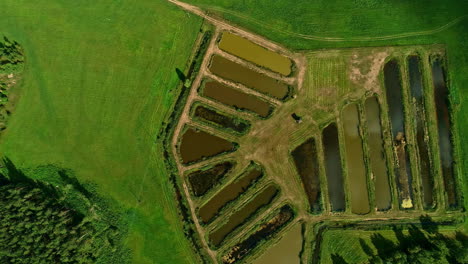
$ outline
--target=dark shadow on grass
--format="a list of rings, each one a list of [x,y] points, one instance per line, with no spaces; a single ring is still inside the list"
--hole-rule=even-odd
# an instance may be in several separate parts
[[[331,255],[332,263],[335,264],[348,264],[343,257],[337,254],[333,254]]]

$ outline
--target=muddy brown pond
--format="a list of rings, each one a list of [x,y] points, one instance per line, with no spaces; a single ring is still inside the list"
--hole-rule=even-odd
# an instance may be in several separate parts
[[[302,248],[303,239],[302,236],[302,224],[297,224],[289,230],[281,239],[277,244],[270,248],[261,256],[252,263],[257,264],[301,264],[300,256],[300,252]]]
[[[197,105],[194,111],[193,116],[197,119],[214,125],[218,127],[228,129],[240,134],[246,133],[250,126],[249,122],[238,118],[233,116],[228,115],[224,113],[221,113],[213,109],[201,105]]]
[[[262,100],[257,97],[243,92],[239,90],[225,85],[215,81],[207,81],[204,86],[201,92],[203,96],[210,98],[239,110],[244,110],[255,113],[261,117],[265,118],[269,116],[273,110],[273,107],[268,103]]]
[[[365,100],[365,112],[367,124],[368,142],[370,155],[371,171],[375,184],[375,201],[377,210],[386,210],[390,208],[391,204],[391,195],[384,148],[384,144],[380,116],[380,108],[379,103],[376,97],[371,97]]]
[[[406,149],[406,140],[404,120],[404,110],[400,69],[399,65],[396,60],[391,60],[384,65],[384,78],[387,101],[391,126],[391,129],[396,159],[395,173],[397,176],[400,193],[401,205],[404,208],[413,208],[411,187],[412,179],[411,170],[408,153]]]
[[[245,204],[242,208],[232,214],[222,226],[210,233],[209,238],[212,244],[217,247],[222,243],[227,236],[243,224],[248,219],[254,215],[257,211],[269,204],[275,197],[278,193],[279,190],[274,185],[270,185],[264,189],[252,199]]]
[[[244,258],[252,252],[258,245],[264,241],[269,239],[281,230],[288,223],[294,218],[294,210],[289,205],[285,205],[279,209],[279,213],[264,223],[252,234],[246,239],[239,243],[230,250],[227,254],[223,256],[222,260],[224,264],[234,263]]]
[[[209,70],[216,75],[236,83],[240,83],[259,92],[272,96],[278,99],[285,99],[288,95],[289,91],[289,87],[284,83],[260,73],[252,70],[244,66],[217,55],[213,55]]]
[[[410,88],[416,115],[416,135],[419,157],[420,173],[423,191],[423,201],[425,207],[432,207],[433,203],[433,177],[430,162],[428,144],[425,139],[426,137],[425,131],[426,127],[424,96],[424,92],[422,80],[422,74],[420,66],[420,60],[418,56],[410,56],[408,60]]]
[[[237,179],[223,188],[205,204],[200,208],[199,213],[201,220],[205,223],[210,222],[221,210],[224,207],[229,203],[235,200],[241,196],[246,190],[263,176],[263,172],[260,168],[256,167],[251,167],[245,172]]]
[[[450,130],[449,95],[445,70],[443,66],[443,61],[439,57],[432,62],[432,73],[434,89],[434,95],[437,115],[440,155],[445,188],[447,193],[449,206],[452,208],[458,206],[455,177],[453,167],[453,153]]]
[[[287,76],[291,73],[292,62],[288,58],[277,53],[267,49],[252,42],[244,38],[232,33],[228,32],[223,32],[222,37],[219,44],[220,49],[229,53],[258,65],[269,69]]]
[[[225,162],[219,163],[218,164],[205,167],[199,170],[190,173],[186,176],[190,185],[192,191],[194,195],[199,197],[203,195],[207,192],[214,186],[219,183],[222,178],[232,170],[234,163],[229,161]]]
[[[188,164],[197,161],[223,153],[233,151],[235,150],[236,146],[235,144],[224,139],[213,135],[203,131],[192,128],[188,128],[182,136],[180,143],[180,154],[182,158],[184,164]]]
[[[343,186],[343,181],[342,168],[339,144],[338,132],[337,128],[336,123],[330,123],[322,132],[324,153],[325,159],[326,173],[328,184],[328,188],[329,198],[331,203],[332,211],[345,211],[345,198]]]
[[[293,157],[296,167],[302,181],[302,184],[308,198],[309,202],[309,207],[312,213],[318,213],[321,211],[320,194],[319,167],[317,156],[316,144],[314,139],[311,138],[299,146],[291,153]]]
[[[365,214],[370,211],[368,193],[366,173],[364,162],[363,147],[359,129],[359,113],[357,104],[353,103],[346,106],[342,112],[342,119],[344,131],[344,137],[346,153],[346,160],[349,186],[351,194],[351,211],[356,214]]]

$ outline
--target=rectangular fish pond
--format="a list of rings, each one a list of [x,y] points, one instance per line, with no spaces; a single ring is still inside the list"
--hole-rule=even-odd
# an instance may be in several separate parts
[[[344,131],[344,136],[346,155],[346,163],[349,186],[350,190],[351,206],[351,211],[356,214],[364,214],[369,213],[370,210],[368,192],[366,172],[364,161],[363,146],[359,128],[359,113],[357,104],[353,103],[346,106],[342,111],[342,119]]]
[[[288,98],[290,88],[287,84],[258,72],[232,61],[218,55],[213,55],[209,70],[214,74],[227,80],[242,84],[261,93],[274,97],[281,100]]]
[[[281,74],[287,76],[291,74],[292,63],[290,59],[273,51],[269,50],[246,39],[235,34],[228,32],[223,32],[221,39],[219,43],[219,48],[224,51],[231,54],[243,59],[251,62],[259,66],[264,67],[271,70]]]
[[[241,111],[246,111],[254,113],[263,118],[269,117],[273,110],[273,107],[268,103],[253,95],[245,93],[235,88],[230,87],[218,82],[210,80],[211,81],[205,81],[204,85],[201,90],[201,95],[205,97],[210,98],[221,103],[234,108]]]
[[[366,99],[365,104],[365,111],[367,128],[368,144],[370,155],[370,161],[372,177],[374,181],[375,191],[375,203],[378,211],[388,210],[391,206],[391,188],[389,182],[389,178],[385,155],[383,138],[380,115],[380,106],[376,97],[371,97]]]
[[[451,140],[451,134],[450,107],[449,92],[447,84],[447,79],[443,60],[440,58],[432,58],[432,76],[434,88],[434,94],[437,116],[437,122],[438,128],[440,156],[445,189],[446,193],[447,193],[448,203],[451,208],[458,207],[458,202],[456,184],[453,166],[453,148]]]
[[[241,176],[237,178],[234,182],[230,183],[224,187],[206,203],[200,207],[199,211],[199,215],[201,219],[204,223],[209,223],[221,210],[224,207],[229,203],[237,199],[251,186],[263,176],[263,170],[257,166],[250,166]]]
[[[226,222],[209,234],[209,239],[212,244],[217,247],[224,241],[227,236],[243,224],[257,212],[257,211],[271,203],[278,193],[279,191],[277,187],[273,185],[270,185],[264,189],[252,199],[248,201],[245,205],[231,215],[229,217]]]
[[[319,175],[319,165],[317,157],[317,152],[315,140],[314,138],[310,138],[305,142],[292,151],[291,155],[292,154],[296,168],[301,179],[303,187],[308,198],[309,204],[309,208],[312,213],[318,213],[322,211],[321,204],[321,195]]]
[[[231,142],[224,139],[201,130],[190,127],[185,131],[180,140],[179,150],[182,160],[184,164],[189,164],[195,162],[224,153],[230,152],[234,151],[237,147],[237,143]]]
[[[394,59],[386,63],[384,67],[384,77],[386,94],[390,120],[392,137],[394,145],[394,151],[396,160],[395,173],[397,177],[400,194],[401,207],[407,209],[413,207],[412,188],[412,178],[409,155],[406,149],[406,144],[404,112],[403,95],[401,80],[400,68],[398,62]]]

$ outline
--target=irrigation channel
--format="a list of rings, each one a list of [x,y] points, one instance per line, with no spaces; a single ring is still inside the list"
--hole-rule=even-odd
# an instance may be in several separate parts
[[[453,166],[453,149],[451,140],[450,125],[450,105],[449,94],[445,69],[441,58],[433,58],[432,67],[432,74],[434,89],[434,94],[437,116],[440,154],[443,178],[449,206],[453,208],[458,207],[458,202],[455,178]]]
[[[391,132],[394,144],[395,166],[395,174],[397,176],[400,193],[401,207],[407,209],[413,207],[412,188],[411,186],[412,178],[409,155],[407,151],[406,144],[403,97],[402,90],[403,91],[399,63],[394,59],[386,63],[384,67],[384,74],[386,94],[391,126]]]
[[[421,63],[419,56],[410,56],[408,59],[408,65],[410,88],[412,100],[415,108],[416,128],[416,134],[417,146],[419,154],[419,166],[423,192],[423,200],[425,208],[432,207],[434,203],[433,192],[433,176],[432,174],[433,170],[430,163],[430,155],[428,145],[426,138],[429,138],[426,132],[427,131],[425,114],[426,112],[424,100],[424,91],[422,78]]]

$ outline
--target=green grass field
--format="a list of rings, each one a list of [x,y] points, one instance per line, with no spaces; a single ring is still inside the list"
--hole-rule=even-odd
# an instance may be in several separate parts
[[[156,136],[176,97],[178,80],[175,68],[185,69],[202,22],[200,18],[186,13],[164,0],[104,0],[100,1],[30,0],[1,0],[0,33],[20,43],[25,49],[26,59],[21,98],[0,145],[0,153],[9,158],[21,169],[28,171],[28,176],[48,181],[46,174],[34,173],[34,167],[50,164],[72,170],[81,182],[95,183],[100,194],[115,201],[114,207],[120,207],[129,228],[126,244],[132,251],[132,263],[196,263],[197,259],[184,236],[173,193],[162,155],[162,142],[156,142]],[[467,6],[453,0],[449,3],[438,1],[400,1],[391,5],[369,0],[301,2],[288,0],[277,1],[189,0],[244,27],[295,50],[313,50],[324,48],[443,43],[447,46],[453,101],[456,105],[457,132],[461,149],[459,169],[464,177],[465,198],[468,195],[468,144],[468,18],[433,34],[374,41],[362,37],[377,37],[436,29],[466,14]],[[332,41],[326,37],[343,38]],[[306,39],[297,34],[305,34]]]
[[[22,96],[8,129],[2,140],[0,152],[11,159],[21,169],[25,170],[49,164],[73,170],[80,181],[95,183],[100,196],[114,199],[117,207],[121,207],[129,227],[129,236],[125,243],[133,252],[133,263],[196,263],[196,258],[183,234],[182,225],[177,214],[176,203],[163,160],[161,142],[155,143],[157,134],[177,95],[175,91],[178,81],[175,68],[185,69],[202,22],[200,18],[187,14],[163,0],[133,1],[64,1],[60,0],[36,1],[5,0],[0,2],[0,33],[20,43],[25,49],[27,62],[22,85]],[[43,174],[30,172],[29,177],[41,178]]]
[[[371,239],[372,235],[376,234],[380,235],[398,245],[398,240],[394,231],[390,230],[369,231],[359,230],[330,230],[325,232],[322,242],[322,247],[320,259],[320,263],[327,264],[333,264],[331,256],[334,255],[340,255],[348,264],[357,263],[367,263],[369,258],[362,248],[359,240],[362,239],[370,248],[375,254],[377,250]],[[456,229],[450,227],[446,227],[439,232],[448,237],[454,237]],[[402,232],[405,236],[409,236],[408,230],[403,230]],[[426,236],[428,234],[423,231]]]
[[[468,53],[468,17],[465,12],[468,8],[468,2],[462,2],[454,0],[443,2],[433,0],[429,1],[415,1],[381,2],[369,0],[343,1],[345,0],[302,2],[288,0],[278,1],[259,0],[261,1],[245,0],[241,4],[233,0],[190,0],[189,2],[228,20],[238,25],[268,38],[294,50],[314,50],[326,48],[381,46],[431,44],[437,43],[446,45],[449,64],[449,72],[451,96],[456,122],[456,134],[459,147],[459,159],[458,170],[464,184],[459,188],[464,191],[464,197],[468,196],[468,139]],[[387,39],[379,40],[375,38],[391,36]],[[465,208],[468,207],[468,199],[465,199]],[[404,33],[412,33],[407,36],[401,37]],[[468,232],[468,221],[465,226]]]

